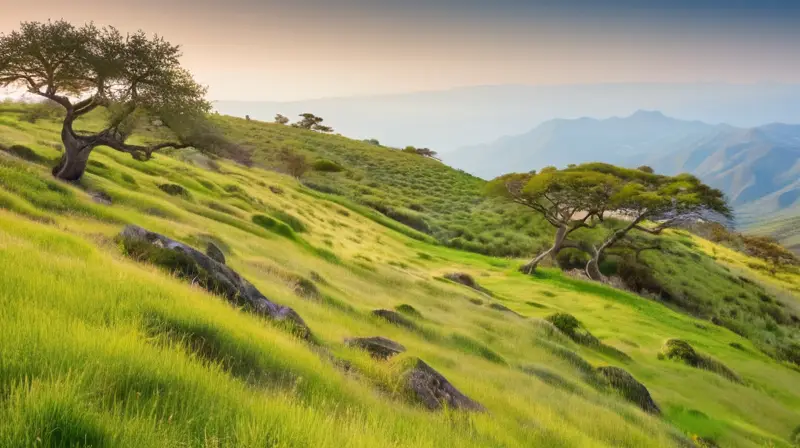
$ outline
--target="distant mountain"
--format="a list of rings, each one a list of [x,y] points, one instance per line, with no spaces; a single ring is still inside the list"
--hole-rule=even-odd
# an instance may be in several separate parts
[[[800,85],[770,84],[739,85],[706,83],[702,84],[615,84],[536,86],[509,85],[470,87],[441,91],[286,102],[217,101],[214,106],[219,113],[243,117],[249,115],[256,120],[271,121],[277,112],[295,119],[299,113],[310,112],[321,116],[339,133],[354,138],[376,138],[386,145],[401,147],[408,145],[428,147],[442,154],[465,146],[493,140],[500,136],[520,134],[552,118],[607,117],[628,115],[636,109],[659,110],[669,115],[711,123],[726,123],[742,127],[750,127],[772,122],[800,122]]]
[[[800,126],[776,123],[752,128],[740,128],[727,125],[712,125],[696,121],[687,121],[670,118],[659,112],[639,111],[625,118],[562,120],[551,120],[522,135],[505,137],[488,144],[466,147],[445,155],[445,162],[481,177],[490,178],[506,172],[535,170],[550,165],[563,167],[571,163],[599,161],[632,167],[647,164],[660,173],[673,175],[683,172],[695,174],[709,184],[724,191],[736,210],[740,223],[746,226],[757,226],[770,216],[800,216]]]

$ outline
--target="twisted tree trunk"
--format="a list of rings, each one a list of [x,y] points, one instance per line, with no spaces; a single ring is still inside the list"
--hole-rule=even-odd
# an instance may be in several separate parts
[[[615,231],[598,247],[593,247],[593,253],[591,258],[587,263],[585,270],[586,274],[593,280],[597,281],[601,281],[605,280],[605,276],[601,272],[599,268],[599,262],[605,250],[615,244],[627,234],[631,230],[635,228],[644,219],[646,215],[643,214],[632,221],[625,227]]]
[[[58,164],[53,168],[52,172],[53,176],[59,179],[67,181],[77,181],[82,177],[87,167],[90,154],[96,145],[88,140],[75,135],[71,128],[72,120],[68,117],[64,123],[61,136],[64,148],[64,152]]]
[[[548,256],[551,256],[555,260],[563,245],[568,233],[567,225],[563,225],[558,228],[555,237],[553,246],[538,255],[534,259],[519,268],[520,272],[527,274],[532,274],[538,266],[538,264]]]

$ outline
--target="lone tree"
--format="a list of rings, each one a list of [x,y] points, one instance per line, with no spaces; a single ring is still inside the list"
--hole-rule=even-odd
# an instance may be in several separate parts
[[[281,114],[276,114],[275,119],[274,117],[274,122],[281,125],[285,125],[289,123],[289,118]]]
[[[279,158],[283,164],[286,172],[297,179],[299,179],[309,170],[309,164],[307,158],[303,155],[285,148],[279,154]]]
[[[671,227],[700,219],[707,219],[713,216],[721,216],[728,219],[732,219],[732,212],[726,201],[723,193],[702,183],[697,177],[687,174],[683,174],[673,177],[653,174],[641,169],[633,170],[600,163],[579,165],[575,170],[598,173],[614,177],[616,186],[611,193],[606,205],[615,217],[621,218],[623,225],[609,233],[600,245],[591,248],[591,257],[586,267],[587,276],[595,280],[602,280],[603,276],[599,269],[599,262],[605,251],[619,242],[630,232],[634,230],[656,235]],[[645,221],[653,222],[652,226],[643,225]]]
[[[222,144],[222,139],[203,121],[211,106],[205,99],[205,91],[179,63],[180,49],[157,36],[149,37],[142,31],[125,36],[113,27],[99,28],[91,24],[77,27],[65,21],[22,23],[20,29],[0,36],[0,87],[25,88],[29,92],[55,102],[65,110],[61,134],[64,150],[61,160],[52,170],[54,177],[71,181],[80,179],[86,168],[91,151],[98,146],[107,146],[115,150],[131,154],[136,160],[148,160],[155,151],[167,148],[201,147]],[[148,116],[158,117],[175,132],[178,140],[145,145],[127,143],[138,122]],[[99,107],[109,108],[109,118],[106,128],[98,132],[81,132],[74,129],[74,121]]]
[[[324,120],[324,119],[313,114],[309,113],[300,114],[301,120],[291,125],[294,127],[312,130],[320,132],[329,133],[333,132],[333,128],[321,124]]]
[[[538,174],[534,172],[509,174],[496,178],[487,185],[487,194],[505,198],[533,210],[540,215],[551,225],[557,229],[552,246],[540,253],[529,262],[521,267],[520,271],[529,274],[534,272],[539,263],[549,255],[554,261],[559,252],[564,248],[582,248],[579,244],[566,238],[573,232],[584,227],[593,227],[607,209],[611,195],[617,187],[617,179],[605,173],[576,171],[570,169],[559,171],[551,166],[542,170]]]

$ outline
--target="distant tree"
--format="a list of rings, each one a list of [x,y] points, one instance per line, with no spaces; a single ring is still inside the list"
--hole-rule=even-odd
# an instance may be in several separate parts
[[[280,158],[287,173],[296,178],[299,179],[309,170],[309,164],[307,158],[303,155],[287,149],[280,152]]]
[[[438,160],[437,153],[427,148],[416,148],[416,153],[424,157],[432,158]]]
[[[276,114],[275,119],[274,117],[274,122],[281,125],[285,125],[289,123],[289,118],[281,114]]]
[[[604,173],[563,170],[559,171],[552,167],[547,167],[539,173],[533,172],[508,174],[492,180],[487,186],[487,194],[507,199],[531,209],[542,216],[549,224],[556,228],[553,245],[541,253],[519,269],[524,273],[533,273],[540,262],[549,256],[554,260],[563,248],[581,248],[580,244],[566,239],[572,232],[585,227],[593,227],[597,220],[601,219],[608,206],[611,195],[617,187],[617,178]]]
[[[651,167],[646,165],[642,165],[637,168],[637,170],[647,173],[652,174],[654,173],[654,169]]]
[[[401,151],[413,154],[417,154],[417,149],[413,146],[407,146]]]
[[[245,115],[246,122],[247,121],[251,121],[251,119],[249,115]]]
[[[683,174],[673,177],[658,175],[639,170],[621,168],[606,164],[596,163],[580,165],[574,169],[579,171],[600,173],[614,177],[616,186],[610,195],[607,206],[617,218],[622,218],[624,223],[622,227],[612,230],[598,247],[593,245],[591,257],[586,267],[586,273],[591,279],[600,280],[604,278],[599,269],[599,262],[605,251],[619,242],[631,231],[635,230],[657,235],[664,230],[686,222],[704,218],[713,213],[728,218],[732,218],[732,212],[725,199],[723,193],[704,184],[697,178],[691,175]],[[656,223],[653,227],[643,225],[644,220]]]
[[[376,146],[381,146],[381,145],[378,139],[377,139],[371,138],[373,139],[366,139],[362,141],[365,143],[370,144]]]
[[[149,37],[141,31],[125,36],[112,27],[99,28],[91,24],[77,27],[65,21],[22,23],[20,29],[0,36],[0,87],[19,87],[56,103],[65,111],[61,132],[64,152],[58,164],[52,171],[55,177],[71,181],[78,180],[84,173],[92,150],[100,145],[130,154],[137,160],[148,160],[155,151],[167,148],[182,148],[191,146],[211,150],[222,141],[218,137],[206,142],[210,129],[205,123],[205,114],[210,111],[210,104],[205,98],[206,89],[198,84],[179,63],[180,49],[158,37]],[[144,116],[170,117],[164,122],[176,125],[176,140],[145,145],[131,144],[127,142]],[[99,107],[109,108],[108,124],[98,132],[79,132],[74,129],[74,121]]]
[[[333,132],[333,128],[321,124],[324,120],[324,119],[313,114],[309,113],[304,113],[299,115],[302,119],[297,122],[292,124],[293,127],[318,131],[320,132],[329,133]]]
[[[778,241],[773,238],[765,236],[760,236],[742,235],[746,253],[751,256],[764,260],[767,264],[771,274],[775,275],[782,267],[790,265],[796,265],[800,262],[796,256],[787,249],[780,245]]]

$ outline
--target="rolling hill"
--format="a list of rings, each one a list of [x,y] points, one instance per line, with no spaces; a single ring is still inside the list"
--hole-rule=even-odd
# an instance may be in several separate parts
[[[490,178],[509,171],[538,169],[548,165],[563,166],[573,163],[600,161],[631,167],[646,165],[653,167],[657,172],[672,175],[684,172],[692,173],[710,185],[723,190],[736,210],[740,225],[745,229],[754,227],[774,216],[796,216],[800,214],[800,126],[776,123],[752,128],[741,128],[725,125],[711,125],[700,122],[679,120],[668,117],[659,112],[639,111],[625,118],[562,120],[549,121],[522,135],[502,138],[492,143],[468,147],[445,155],[445,162],[485,178]],[[789,241],[798,231],[782,232],[783,241]]]
[[[578,279],[552,267],[530,277],[516,271],[522,260],[487,256],[448,247],[438,234],[474,218],[470,232],[486,225],[509,234],[524,233],[507,222],[549,238],[549,229],[506,205],[487,202],[480,194],[483,181],[428,159],[336,136],[228,117],[214,117],[227,136],[254,151],[251,168],[189,150],[158,154],[146,164],[104,147],[94,151],[88,174],[77,184],[52,180],[49,167],[60,154],[58,122],[44,118],[32,123],[25,120],[26,105],[0,105],[0,424],[0,447],[40,446],[521,447],[533,446],[658,447],[792,447],[800,425],[800,370],[777,352],[800,342],[798,273],[767,274],[762,262],[680,230],[663,236],[664,250],[642,255],[669,295],[645,296]],[[205,252],[212,243],[225,263],[204,261],[217,272],[235,271],[276,308],[298,315],[310,333],[243,305],[208,282],[208,273],[168,248],[191,246]],[[279,154],[284,148],[343,166],[340,172],[315,171],[302,182],[279,172]],[[402,344],[403,352],[383,361],[354,346],[349,338],[378,336]],[[132,224],[168,237],[154,240],[151,256],[120,234]],[[105,118],[100,110],[81,121],[82,128],[93,128]],[[430,234],[410,228],[409,215],[426,220]],[[433,402],[414,385],[435,384]],[[480,405],[463,409],[464,396]],[[456,405],[439,410],[439,400]]]

